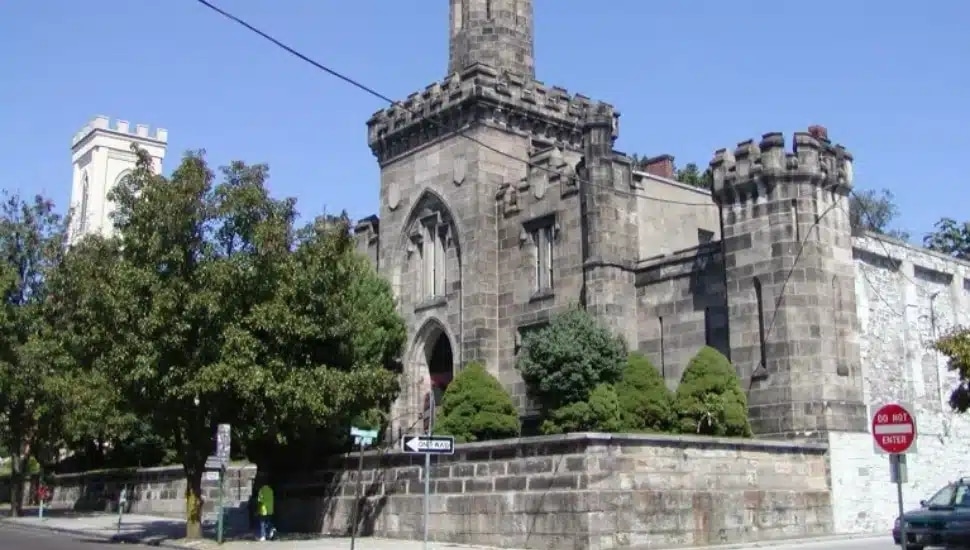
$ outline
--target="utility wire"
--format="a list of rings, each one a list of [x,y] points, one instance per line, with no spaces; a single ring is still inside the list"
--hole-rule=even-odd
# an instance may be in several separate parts
[[[425,117],[424,113],[411,109],[355,79],[325,65],[315,60],[244,20],[218,7],[206,0],[195,0],[200,4],[226,18],[242,26],[290,54],[320,70],[368,94],[384,101],[390,105],[412,113],[426,119],[438,128],[446,128],[434,117]],[[681,201],[648,195],[641,193],[619,189],[581,179],[577,175],[576,180],[581,184],[605,188],[622,195],[639,197],[664,203],[703,207],[715,207],[714,202],[697,202]],[[521,158],[490,145],[460,130],[456,130],[456,134],[492,152],[512,160],[523,163],[530,168],[553,174],[559,174],[556,170],[544,166],[540,166],[526,159]]]

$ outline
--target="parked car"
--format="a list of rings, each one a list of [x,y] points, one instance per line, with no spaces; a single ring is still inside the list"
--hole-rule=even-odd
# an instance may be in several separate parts
[[[906,550],[921,550],[927,546],[959,547],[970,548],[970,478],[962,478],[943,487],[929,499],[920,502],[920,508],[906,512],[896,520],[893,530],[893,536],[896,546],[901,544],[901,529],[905,523],[906,535]]]

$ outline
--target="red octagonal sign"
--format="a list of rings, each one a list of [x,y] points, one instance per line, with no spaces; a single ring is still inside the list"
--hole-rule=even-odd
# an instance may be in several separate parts
[[[917,434],[915,419],[908,409],[900,404],[886,404],[879,408],[872,417],[872,433],[876,446],[884,452],[892,454],[899,454],[907,452],[916,440]]]

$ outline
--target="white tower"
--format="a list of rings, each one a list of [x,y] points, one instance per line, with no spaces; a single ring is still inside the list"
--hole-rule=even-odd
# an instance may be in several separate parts
[[[132,142],[147,151],[153,159],[153,166],[156,173],[161,173],[167,142],[167,130],[159,128],[151,136],[147,125],[138,124],[132,133],[128,121],[120,120],[112,122],[107,116],[97,116],[73,137],[72,148],[73,178],[70,203],[72,219],[68,240],[71,244],[83,235],[97,233],[107,236],[112,232],[113,226],[110,215],[114,208],[108,199],[108,192],[135,168],[137,158],[131,150]]]

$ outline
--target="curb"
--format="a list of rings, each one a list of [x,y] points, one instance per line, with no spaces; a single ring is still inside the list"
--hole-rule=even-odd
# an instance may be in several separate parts
[[[136,544],[155,547],[182,550],[194,550],[201,547],[167,540],[154,541],[131,535],[112,535],[108,536],[100,533],[70,528],[23,523],[0,518],[0,524],[16,528],[37,531],[51,532],[71,535],[91,538],[110,543],[117,543]]]
[[[838,535],[830,535],[813,538],[797,538],[764,540],[741,543],[715,544],[704,546],[680,547],[675,550],[729,550],[759,548],[778,546],[795,546],[830,543],[844,541],[887,538],[891,540],[891,536],[878,532],[872,533],[853,533]]]

